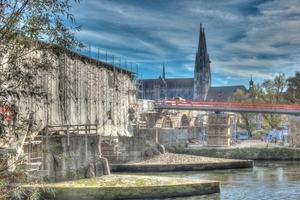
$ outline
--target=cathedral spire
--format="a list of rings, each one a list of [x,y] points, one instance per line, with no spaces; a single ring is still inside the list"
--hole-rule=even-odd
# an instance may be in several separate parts
[[[162,78],[165,79],[165,63],[163,61],[163,67]]]
[[[200,28],[198,46],[195,59],[194,78],[194,98],[197,99],[205,99],[209,88],[211,85],[211,81],[210,62],[209,57],[207,51],[206,41],[204,29],[200,23]]]
[[[196,57],[200,58],[201,57],[202,59],[207,57],[208,55],[207,51],[206,42],[204,28],[203,29],[202,24],[200,24],[200,30],[199,35],[198,48]]]
[[[249,90],[252,90],[253,88],[254,83],[252,79],[252,73],[251,76],[251,80],[249,82]]]

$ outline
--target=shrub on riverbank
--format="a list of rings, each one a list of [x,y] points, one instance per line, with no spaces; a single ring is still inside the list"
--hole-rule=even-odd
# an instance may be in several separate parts
[[[239,159],[263,160],[300,160],[300,148],[290,148],[286,147],[282,148],[257,148],[250,147],[246,148],[210,148],[192,149],[178,148],[174,148],[168,149],[169,152],[174,153],[187,154],[192,155],[212,157],[222,158]]]

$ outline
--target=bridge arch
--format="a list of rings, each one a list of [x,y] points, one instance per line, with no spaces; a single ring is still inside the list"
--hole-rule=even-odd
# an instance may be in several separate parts
[[[189,120],[186,114],[183,114],[181,117],[181,122],[180,120],[181,124],[181,127],[189,127]]]
[[[198,115],[194,118],[193,125],[196,127],[202,127],[203,123],[203,120],[200,114],[196,114]]]
[[[166,115],[168,116],[165,116],[162,124],[162,128],[173,128],[173,122],[170,116]]]

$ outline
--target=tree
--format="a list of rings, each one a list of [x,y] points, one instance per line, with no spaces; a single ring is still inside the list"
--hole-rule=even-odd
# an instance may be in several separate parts
[[[254,113],[239,113],[241,118],[240,119],[242,120],[237,123],[237,125],[238,127],[244,130],[246,130],[250,133],[252,133],[255,129],[255,125],[253,122],[255,115]],[[245,94],[243,90],[239,90],[239,88],[230,99],[230,101],[237,102],[251,102],[251,100],[249,96],[249,94]]]
[[[287,88],[285,97],[287,101],[287,102],[291,103],[295,103],[299,104],[300,102],[300,71],[296,71],[294,77],[291,77],[287,78]]]
[[[41,90],[41,86],[37,82],[42,81],[41,72],[49,71],[56,67],[57,54],[59,51],[70,50],[84,46],[75,38],[75,31],[79,31],[82,27],[68,27],[64,24],[74,24],[75,20],[73,15],[70,12],[71,7],[68,0],[0,0],[0,72],[0,105],[2,109],[2,116],[0,119],[0,148],[4,156],[0,161],[0,198],[4,198],[11,195],[15,198],[22,198],[21,194],[28,196],[32,199],[39,198],[39,194],[38,190],[25,188],[20,186],[16,187],[6,187],[13,181],[21,183],[27,180],[28,174],[20,156],[25,138],[32,132],[33,128],[37,125],[33,117],[33,113],[39,109],[39,98],[48,98]],[[9,120],[4,117],[9,113],[13,118]],[[82,0],[73,0],[78,4]]]
[[[259,84],[255,85],[251,91],[250,96],[252,100],[252,102],[258,103],[275,104],[283,103],[285,102],[284,95],[284,91],[286,87],[287,84],[286,79],[284,74],[282,74],[275,77],[274,80],[264,80],[264,81],[260,86]],[[262,113],[264,120],[263,124],[264,123],[269,129],[274,128],[281,123],[281,115],[277,114],[270,114]]]

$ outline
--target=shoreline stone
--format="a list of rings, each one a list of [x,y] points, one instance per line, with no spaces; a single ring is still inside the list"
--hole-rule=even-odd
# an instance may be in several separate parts
[[[158,164],[182,164],[201,163],[224,162],[236,161],[238,161],[234,159],[222,158],[218,158],[201,156],[184,154],[172,153],[164,153],[166,154],[161,154],[156,156],[150,157],[145,157],[134,161],[130,161],[123,164],[126,165],[144,165],[151,164],[149,165]]]
[[[188,155],[192,155],[201,157],[205,155],[206,156],[214,157],[216,159],[238,159],[249,160],[247,159],[254,160],[300,160],[300,148],[280,147],[265,148],[247,147],[241,148],[226,148],[228,149],[220,148],[210,148],[192,149],[178,148],[168,149],[168,151],[177,154]]]
[[[157,171],[187,171],[225,169],[253,167],[253,161],[247,161],[199,156],[170,153],[166,153],[151,157],[146,157],[142,159],[119,165],[126,168],[122,171],[128,173],[124,174],[111,174],[108,176],[101,176],[92,178],[55,183],[48,186],[56,191],[56,197],[45,196],[49,199],[105,199],[124,199],[147,198],[165,198],[187,196],[203,195],[215,193],[220,193],[221,187],[220,182],[203,180],[161,176],[150,176],[130,174],[130,167],[134,167],[134,171],[138,168],[143,169],[143,172]],[[116,165],[111,165],[108,167],[112,168]]]
[[[152,198],[165,198],[187,196],[205,195],[206,194],[219,193],[221,189],[221,184],[217,181],[212,181],[192,179],[160,176],[150,176],[130,174],[122,175],[111,174],[111,175],[73,181],[69,181],[47,185],[48,186],[56,191],[56,196],[52,197],[44,195],[45,198],[50,199],[70,199],[74,200],[107,199],[129,199]]]

